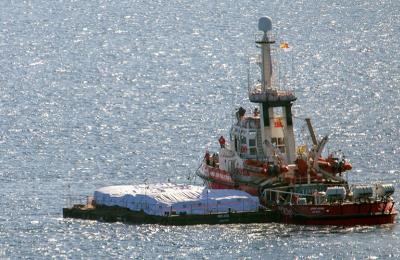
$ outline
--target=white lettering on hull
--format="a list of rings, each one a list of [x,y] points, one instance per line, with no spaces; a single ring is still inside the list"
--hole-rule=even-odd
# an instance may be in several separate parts
[[[230,174],[230,173],[214,169],[210,167],[206,166],[205,166],[203,170],[205,176],[207,176],[213,179],[221,180],[223,181],[232,183],[233,182],[231,177]]]

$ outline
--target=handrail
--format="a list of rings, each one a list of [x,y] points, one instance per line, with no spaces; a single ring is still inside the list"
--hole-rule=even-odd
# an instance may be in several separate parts
[[[269,191],[271,195],[272,191],[273,192],[277,193],[277,197],[279,197],[279,194],[290,194],[290,203],[292,203],[293,194],[294,195],[305,197],[314,197],[314,195],[310,194],[299,193],[293,192],[282,191],[274,189],[264,189],[262,195],[263,199],[264,197],[265,201],[267,201],[266,197],[267,195],[267,191]],[[346,189],[347,193],[349,189],[344,184],[342,185],[335,185],[335,186],[339,187],[343,187]],[[323,184],[320,186],[330,186],[332,185],[327,185]]]
[[[76,196],[78,197],[72,196],[67,196],[67,207],[69,207],[78,203],[76,202],[79,202],[79,204],[83,205],[82,201],[86,201],[86,205],[87,205],[91,204],[93,200],[93,196]]]
[[[297,195],[306,196],[310,196],[312,197],[313,195],[299,193],[291,192],[281,191],[274,189],[264,189],[263,194],[267,191],[270,191],[280,193],[290,194]]]
[[[275,190],[277,189],[266,189],[264,190],[262,195],[265,201],[267,201],[267,193],[265,192],[269,191],[271,195],[272,191],[273,192],[277,193],[277,197],[279,198],[279,194],[281,193],[286,194],[290,194],[290,201],[288,202],[292,203],[292,201],[293,195],[308,196],[312,196],[314,195],[303,194],[290,192]]]

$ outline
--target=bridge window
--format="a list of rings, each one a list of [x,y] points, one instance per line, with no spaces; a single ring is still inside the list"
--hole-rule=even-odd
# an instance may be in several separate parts
[[[284,138],[271,138],[271,143],[275,145],[274,146],[280,149],[281,153],[285,154],[285,147]]]
[[[256,142],[255,139],[249,139],[249,146],[256,146]]]

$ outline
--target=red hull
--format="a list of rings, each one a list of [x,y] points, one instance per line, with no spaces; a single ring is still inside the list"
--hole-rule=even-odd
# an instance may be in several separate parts
[[[305,205],[292,205],[288,203],[284,205],[278,205],[277,214],[280,215],[279,220],[284,223],[311,225],[326,225],[343,226],[366,225],[388,224],[395,223],[395,218],[397,213],[394,209],[394,201],[384,202],[379,201],[371,203],[345,203],[341,205],[337,204]],[[254,196],[258,196],[262,205],[264,200],[260,196],[259,189],[256,187],[246,185],[246,183],[234,182],[229,173],[207,166],[205,168],[206,186],[213,189],[231,189],[242,190]]]
[[[287,223],[311,225],[331,225],[342,226],[365,225],[388,224],[395,223],[395,217],[397,214],[394,209],[394,202],[377,202],[373,203],[358,203],[339,205],[292,205],[288,204],[283,206],[279,204],[278,208],[281,215],[280,219],[283,223]]]
[[[260,196],[258,189],[258,188],[245,185],[230,186],[230,185],[214,182],[210,181],[206,181],[206,183],[207,187],[211,187],[213,189],[231,189],[242,190],[248,193],[253,196]]]
[[[259,191],[257,187],[255,187],[249,186],[245,184],[235,183],[232,179],[229,173],[206,165],[204,168],[204,176],[209,180],[206,180],[206,183],[207,187],[214,189],[231,189],[242,190],[248,193],[253,196],[257,196],[260,197]]]

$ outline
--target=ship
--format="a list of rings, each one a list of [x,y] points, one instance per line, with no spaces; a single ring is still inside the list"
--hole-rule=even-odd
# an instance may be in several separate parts
[[[206,154],[195,174],[203,179],[206,187],[210,189],[230,189],[241,190],[259,198],[263,205],[277,212],[279,222],[310,225],[369,225],[394,223],[397,214],[392,196],[395,191],[393,184],[378,183],[374,185],[349,185],[348,180],[344,178],[352,169],[352,165],[347,161],[344,153],[340,150],[328,153],[325,159],[322,155],[325,147],[329,140],[329,136],[317,139],[314,133],[310,118],[305,118],[304,125],[312,142],[296,146],[294,131],[294,117],[292,107],[296,100],[295,91],[280,87],[274,76],[276,54],[272,53],[280,49],[276,47],[276,37],[272,32],[272,20],[268,17],[261,17],[258,23],[259,34],[255,41],[256,47],[261,50],[257,62],[261,77],[256,83],[248,86],[249,99],[256,107],[248,116],[244,107],[236,108],[235,117],[226,142],[222,135],[219,141],[221,145],[212,157],[207,149]],[[282,43],[280,48],[288,48],[288,44]]]

